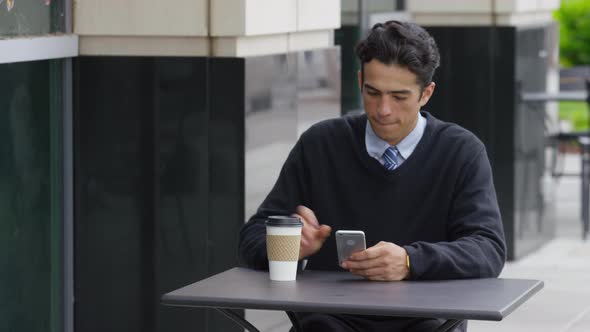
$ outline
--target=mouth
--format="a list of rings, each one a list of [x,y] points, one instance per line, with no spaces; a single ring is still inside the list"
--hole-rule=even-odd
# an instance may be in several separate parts
[[[390,126],[399,125],[399,123],[398,121],[384,122],[374,119],[373,118],[373,122],[377,125],[382,126]]]

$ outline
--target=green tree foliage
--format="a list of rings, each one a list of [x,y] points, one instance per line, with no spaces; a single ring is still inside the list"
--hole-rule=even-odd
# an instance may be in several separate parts
[[[590,0],[563,0],[560,8],[555,13],[555,18],[559,21],[560,27],[560,60],[562,64],[566,66],[583,65],[590,65]]]

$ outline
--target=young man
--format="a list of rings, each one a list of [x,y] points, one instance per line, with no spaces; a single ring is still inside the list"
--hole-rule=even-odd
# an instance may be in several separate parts
[[[242,229],[240,236],[240,255],[249,267],[267,269],[264,221],[269,214],[298,215],[303,222],[300,259],[308,259],[307,269],[337,270],[342,268],[371,280],[390,281],[404,280],[496,277],[501,272],[505,259],[505,240],[489,162],[484,144],[470,132],[454,124],[443,122],[421,109],[433,94],[435,87],[432,77],[439,64],[439,53],[434,40],[423,28],[411,23],[391,21],[374,26],[366,39],[355,48],[363,68],[357,75],[366,113],[320,122],[302,134],[285,163],[274,187],[257,212]],[[442,324],[438,320],[348,315],[309,314],[299,314],[304,331],[430,331]],[[335,242],[330,232],[340,229],[355,229],[365,231],[368,249],[354,254],[341,267],[337,266]],[[464,323],[458,330],[467,329]]]

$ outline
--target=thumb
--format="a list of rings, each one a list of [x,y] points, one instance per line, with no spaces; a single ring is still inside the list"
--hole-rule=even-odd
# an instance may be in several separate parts
[[[318,230],[317,235],[320,239],[324,240],[330,236],[332,231],[330,226],[326,225],[321,225]]]

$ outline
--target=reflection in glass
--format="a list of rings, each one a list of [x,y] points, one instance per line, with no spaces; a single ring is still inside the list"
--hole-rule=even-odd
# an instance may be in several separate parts
[[[555,229],[555,216],[554,199],[551,195],[552,180],[547,170],[550,159],[545,158],[546,128],[548,120],[544,105],[520,104],[515,117],[515,132],[514,151],[515,155],[514,176],[515,181],[514,186],[515,203],[514,226],[515,250],[516,256],[521,256],[536,248],[553,236]],[[517,80],[522,83],[522,91],[531,92],[546,91],[548,86],[548,77],[552,69],[550,60],[539,56],[543,51],[552,54],[558,54],[550,49],[552,44],[547,38],[554,27],[536,27],[517,30],[516,69]]]
[[[339,48],[333,48],[312,50],[289,54],[248,58],[246,62],[245,131],[245,215],[248,219],[262,202],[271,189],[285,160],[300,134],[319,121],[340,116],[340,60]]]
[[[340,53],[338,48],[329,48],[331,49],[314,50],[310,50],[298,53],[297,72],[297,103],[298,117],[297,126],[299,135],[306,130],[313,124],[326,119],[340,116],[341,71],[340,62]]]
[[[245,214],[246,218],[252,215],[269,192],[277,177],[281,167],[297,138],[296,81],[296,57],[292,54],[281,54],[283,55],[264,56],[248,58],[245,63],[245,167]]]
[[[80,57],[75,60],[75,140],[76,231],[75,258],[76,309],[75,330],[84,332],[101,331],[119,332],[190,331],[231,331],[233,322],[204,309],[185,310],[160,305],[159,297],[163,294],[209,276],[217,268],[227,269],[236,263],[227,256],[235,257],[236,248],[219,240],[238,232],[218,218],[210,222],[209,169],[209,113],[207,109],[207,58],[149,57]],[[223,228],[223,237],[213,232]]]
[[[61,213],[59,139],[61,80],[60,75],[61,61],[39,61],[0,65],[0,331],[16,331],[39,332],[60,330],[61,256]]]
[[[254,213],[274,185],[282,166],[300,134],[319,121],[340,116],[340,48],[333,47],[280,55],[247,58],[245,65],[245,206],[244,216],[247,220]],[[259,310],[246,310],[246,319],[262,329],[284,323],[284,314]]]
[[[9,36],[7,37],[22,36],[41,35],[65,32],[65,19],[64,0],[0,0],[0,36]]]

